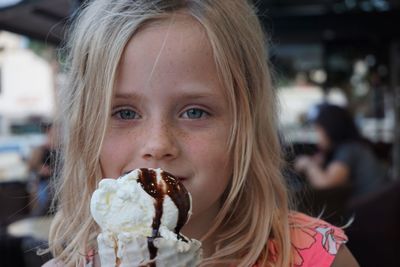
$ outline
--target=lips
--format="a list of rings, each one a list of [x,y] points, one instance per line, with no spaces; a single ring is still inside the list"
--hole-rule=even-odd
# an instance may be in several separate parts
[[[174,177],[176,179],[181,182],[185,181],[186,179],[187,181],[187,177],[173,174],[173,172],[171,172],[165,171]]]
[[[187,180],[188,178],[184,176],[181,176],[173,174],[173,172],[165,171],[169,173],[179,181],[182,182]],[[132,171],[134,170],[132,169],[133,170],[125,171],[121,176],[125,175],[131,172]]]
[[[176,176],[175,177],[181,182],[182,182],[186,180],[188,179],[186,177]]]

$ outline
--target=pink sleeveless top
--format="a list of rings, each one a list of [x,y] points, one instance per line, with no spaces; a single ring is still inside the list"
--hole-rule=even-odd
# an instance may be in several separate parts
[[[289,216],[291,236],[291,240],[294,263],[293,267],[327,267],[331,266],[340,246],[348,240],[342,229],[334,226],[322,220],[296,212],[292,212]],[[279,252],[277,250],[273,240],[270,240],[268,245],[269,251],[269,260],[274,262]],[[92,267],[94,262],[94,256],[93,249],[87,257],[85,267]],[[262,267],[261,264],[256,264],[252,267]]]
[[[340,246],[348,240],[342,229],[334,226],[322,220],[296,212],[292,212],[289,218],[290,222],[291,240],[293,255],[294,267],[312,267],[316,266],[321,267],[328,267],[332,264]],[[269,258],[273,263],[279,253],[277,250],[272,239],[269,243]],[[253,266],[256,267],[262,267],[259,263]]]

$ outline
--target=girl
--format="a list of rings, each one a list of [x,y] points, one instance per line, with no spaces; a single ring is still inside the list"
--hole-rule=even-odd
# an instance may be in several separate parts
[[[63,150],[63,167],[58,191],[59,209],[51,229],[50,250],[56,258],[46,266],[83,266],[85,262],[99,266],[98,256],[87,259],[89,252],[96,251],[96,237],[100,230],[89,214],[89,200],[101,177],[117,177],[129,170],[142,167],[159,167],[181,178],[193,197],[193,215],[182,232],[189,237],[202,240],[205,258],[201,265],[209,266],[330,266],[339,247],[335,262],[337,266],[357,266],[351,255],[342,244],[346,238],[340,230],[304,215],[289,212],[287,189],[280,171],[282,165],[281,152],[277,135],[274,94],[266,61],[265,41],[259,21],[251,6],[244,0],[92,0],[84,7],[76,21],[71,40],[69,83],[62,96]]]
[[[300,156],[296,161],[295,166],[298,171],[303,172],[313,188],[318,189],[330,189],[349,186],[351,189],[351,197],[356,198],[364,196],[380,188],[385,182],[386,172],[384,166],[375,155],[368,140],[364,139],[360,133],[349,111],[344,108],[326,103],[316,107],[316,113],[312,119],[316,129],[318,140],[318,147],[320,152],[313,157],[305,156]],[[316,156],[321,159],[315,160]]]

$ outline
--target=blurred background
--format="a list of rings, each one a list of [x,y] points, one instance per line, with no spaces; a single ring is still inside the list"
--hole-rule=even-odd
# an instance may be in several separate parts
[[[400,38],[400,0],[254,0],[268,36],[270,61],[273,67],[275,85],[280,103],[280,130],[288,164],[284,172],[293,193],[299,210],[318,216],[334,224],[345,227],[350,240],[348,245],[362,266],[398,266],[397,257],[400,251]],[[55,96],[64,83],[65,77],[63,66],[63,47],[68,27],[75,11],[84,1],[72,0],[0,0],[0,266],[39,266],[51,256],[47,255],[36,256],[37,248],[45,247],[48,236],[48,228],[52,218],[49,206],[52,196],[49,185],[53,167],[54,144],[52,138],[52,119],[56,109]],[[327,123],[319,121],[324,106],[333,106],[347,111],[358,131],[356,143],[369,144],[367,149],[362,146],[341,148],[341,156],[336,155],[339,145],[329,151],[322,149],[319,126],[327,124],[340,133],[349,128],[342,120],[334,125],[334,119],[328,116]],[[321,172],[328,170],[330,163],[338,161],[344,163],[350,174],[347,182],[339,185],[319,187],[309,177],[304,158],[316,164],[321,161]],[[372,166],[380,166],[373,169],[381,179],[367,190],[354,194],[358,179],[353,177]],[[361,184],[373,184],[365,179]],[[356,162],[358,157],[365,165]],[[329,135],[329,131],[324,129],[325,135]]]

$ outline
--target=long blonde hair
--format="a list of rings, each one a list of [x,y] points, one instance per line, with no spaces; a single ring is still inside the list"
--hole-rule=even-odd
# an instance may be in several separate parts
[[[266,264],[268,256],[268,240],[273,239],[279,251],[275,262],[275,266],[290,266],[291,250],[289,233],[287,188],[281,173],[282,162],[281,151],[277,134],[276,102],[267,61],[266,42],[261,25],[252,6],[245,0],[93,0],[83,7],[73,25],[73,30],[69,40],[68,83],[60,95],[59,120],[62,126],[62,146],[60,150],[61,169],[56,192],[58,211],[50,232],[50,249],[54,256],[68,265],[80,264],[88,250],[96,247],[96,235],[100,232],[89,212],[90,197],[101,177],[99,157],[108,121],[118,65],[125,46],[135,33],[146,24],[170,17],[173,12],[184,11],[203,25],[212,46],[219,77],[226,88],[233,116],[231,136],[229,140],[233,169],[231,182],[225,193],[221,210],[206,237],[218,232],[216,253],[206,260],[202,264],[234,263],[238,266],[250,266],[258,260]]]

